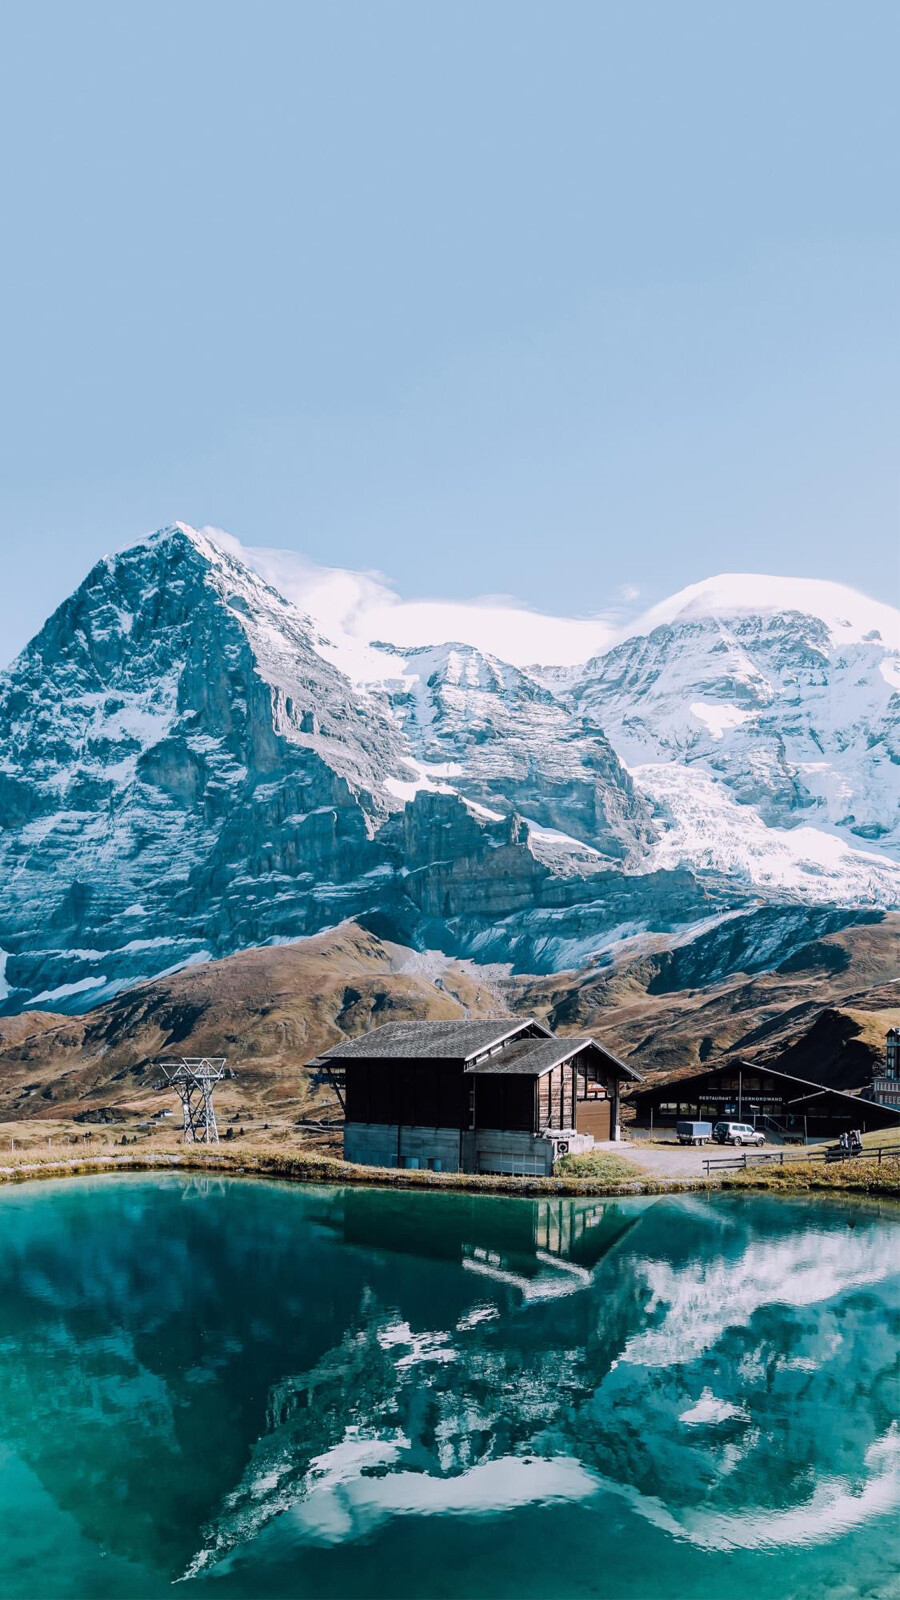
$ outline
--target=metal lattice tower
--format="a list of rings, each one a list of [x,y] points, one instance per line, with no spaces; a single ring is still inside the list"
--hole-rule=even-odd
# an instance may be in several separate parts
[[[219,1139],[213,1104],[213,1088],[226,1077],[226,1058],[204,1058],[181,1058],[177,1061],[165,1061],[154,1063],[164,1076],[159,1088],[163,1090],[171,1088],[177,1092],[182,1103],[183,1117],[183,1139],[185,1143],[218,1143]]]

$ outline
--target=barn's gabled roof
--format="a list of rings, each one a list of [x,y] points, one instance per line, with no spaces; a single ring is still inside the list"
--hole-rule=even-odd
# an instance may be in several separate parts
[[[538,1077],[590,1047],[597,1051],[625,1077],[639,1081],[641,1075],[589,1036],[554,1037],[547,1028],[531,1018],[500,1017],[491,1019],[464,1019],[449,1021],[415,1021],[386,1023],[354,1040],[344,1041],[323,1052],[312,1064],[358,1059],[389,1060],[405,1059],[416,1060],[446,1059],[464,1062],[466,1072],[479,1075],[514,1074]]]
[[[487,1019],[463,1019],[444,1021],[402,1021],[386,1023],[353,1040],[342,1041],[323,1052],[317,1059],[447,1059],[468,1062],[528,1029],[547,1037],[549,1032],[533,1019],[507,1016]]]
[[[519,1037],[509,1040],[497,1054],[473,1063],[466,1068],[467,1073],[478,1075],[514,1074],[539,1077],[587,1049],[597,1050],[626,1077],[640,1081],[640,1075],[625,1063],[620,1061],[589,1035],[547,1038]]]

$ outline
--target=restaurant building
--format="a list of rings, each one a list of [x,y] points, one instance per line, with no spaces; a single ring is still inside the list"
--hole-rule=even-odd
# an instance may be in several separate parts
[[[502,1017],[494,1019],[387,1023],[354,1040],[342,1041],[316,1058],[309,1067],[326,1072],[338,1096],[345,1116],[344,1159],[359,1164],[453,1172],[547,1175],[560,1154],[588,1151],[595,1142],[619,1138],[620,1085],[638,1080],[640,1075],[591,1037],[557,1037],[535,1019]]]
[[[765,1066],[733,1060],[703,1071],[653,1083],[632,1093],[628,1102],[634,1110],[635,1127],[672,1126],[680,1117],[713,1122],[728,1119],[747,1122],[777,1137],[835,1137],[852,1129],[867,1131],[900,1126],[900,1108],[877,1104],[858,1095],[826,1087]]]

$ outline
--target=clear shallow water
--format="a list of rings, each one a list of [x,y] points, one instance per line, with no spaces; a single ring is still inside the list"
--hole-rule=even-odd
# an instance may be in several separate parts
[[[450,1195],[296,1188],[235,1180],[163,1178],[47,1183],[0,1191],[0,1596],[160,1596],[186,1574],[183,1596],[429,1596],[787,1597],[899,1596],[900,1210],[769,1198],[535,1202]]]

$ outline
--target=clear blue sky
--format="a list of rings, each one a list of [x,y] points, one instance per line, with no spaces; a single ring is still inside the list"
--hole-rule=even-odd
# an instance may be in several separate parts
[[[194,0],[106,5],[9,1],[0,18],[0,147],[3,241],[0,257],[0,659],[8,659],[100,554],[174,518],[226,527],[247,543],[286,544],[318,561],[382,569],[410,596],[514,592],[532,604],[583,615],[602,609],[632,584],[646,602],[715,571],[747,569],[842,579],[886,599],[897,589],[899,8],[877,0],[531,4],[528,0],[276,4]]]

